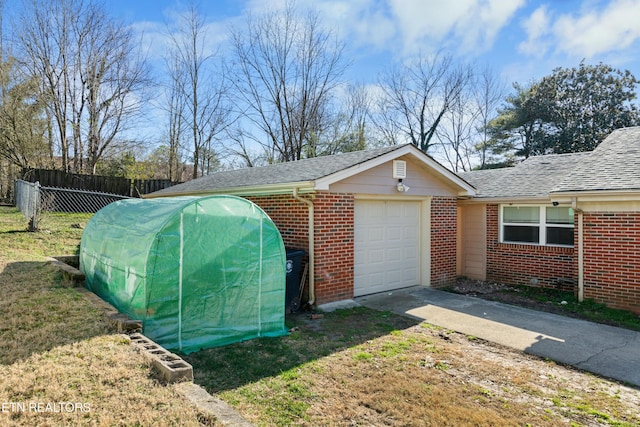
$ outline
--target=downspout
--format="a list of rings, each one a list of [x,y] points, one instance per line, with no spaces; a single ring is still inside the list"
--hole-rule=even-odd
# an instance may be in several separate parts
[[[572,201],[572,209],[578,213],[578,301],[583,303],[584,297],[584,252],[583,241],[584,243],[583,232],[584,227],[583,222],[583,210],[578,208],[577,207],[577,198],[573,196]]]
[[[307,205],[308,207],[308,239],[309,275],[308,286],[309,284],[309,299],[308,303],[311,307],[315,302],[315,288],[314,245],[315,238],[314,237],[314,205],[312,201],[299,196],[297,187],[293,189],[293,197],[297,200]]]

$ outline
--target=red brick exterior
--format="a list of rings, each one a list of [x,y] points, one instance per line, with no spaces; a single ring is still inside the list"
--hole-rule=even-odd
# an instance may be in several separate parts
[[[567,281],[577,282],[577,251],[573,248],[504,243],[499,243],[499,232],[498,205],[487,205],[487,233],[486,237],[487,245],[487,263],[486,270],[487,280],[508,284],[536,285],[547,287],[555,287]]]
[[[303,195],[314,202],[315,263],[315,295],[317,304],[321,304],[353,298],[354,275],[354,199],[352,194],[343,194],[320,192],[311,195]],[[280,231],[286,247],[308,250],[308,206],[289,195],[268,195],[270,196],[246,197],[259,206],[269,215]]]
[[[278,228],[282,236],[284,243],[287,248],[308,250],[308,212],[307,205],[293,198],[293,195],[269,195],[265,196],[257,196],[245,197],[260,206],[269,216]]]
[[[316,303],[321,304],[353,298],[354,286],[354,199],[353,194],[344,194],[317,192],[315,200],[315,231],[316,235],[315,254],[315,286]]]
[[[640,313],[640,213],[584,213],[584,296],[617,308],[625,309]],[[352,298],[354,281],[354,195],[319,192],[304,197],[314,201],[315,217],[315,281],[316,303],[320,304]],[[575,248],[499,243],[498,205],[487,205],[487,280],[510,284],[532,284],[533,278],[539,286],[556,287],[559,280],[578,282],[578,253],[577,218]],[[431,287],[451,286],[456,276],[456,211],[457,203],[454,197],[433,197],[431,203]],[[287,248],[308,249],[308,206],[289,195],[270,195],[248,198],[264,209],[278,227]]]
[[[315,287],[316,305],[353,298],[354,280],[354,198],[352,194],[343,194],[323,192],[302,196],[314,202],[315,241]],[[436,287],[449,286],[455,282],[456,275],[457,203],[454,197],[434,197],[431,202],[431,286]],[[271,218],[279,229],[285,244],[288,248],[308,249],[308,206],[289,195],[268,195],[247,197],[263,209]]]
[[[593,299],[610,307],[629,310],[640,314],[640,213],[622,212],[609,212],[593,213],[585,212],[583,220],[584,267],[584,299]],[[578,274],[578,221],[576,213],[575,227],[576,227],[574,248],[511,244],[499,243],[498,205],[487,205],[487,280],[509,284],[532,284],[532,279],[537,279],[539,286],[559,287],[559,279],[565,279],[564,286],[577,292]]]
[[[435,288],[449,286],[455,283],[456,277],[457,237],[457,202],[456,198],[446,197],[432,197],[431,203],[431,286]]]
[[[611,307],[634,311],[640,314],[640,213],[634,212],[610,212],[592,213],[584,212],[584,296],[606,304]]]

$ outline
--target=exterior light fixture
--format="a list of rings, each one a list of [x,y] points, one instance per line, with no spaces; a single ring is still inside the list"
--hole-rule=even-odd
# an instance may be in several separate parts
[[[405,185],[402,181],[402,179],[399,179],[396,188],[398,192],[408,192],[410,188],[409,186]]]

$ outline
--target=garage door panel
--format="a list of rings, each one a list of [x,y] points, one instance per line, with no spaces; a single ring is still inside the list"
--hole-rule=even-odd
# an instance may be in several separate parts
[[[385,237],[385,232],[384,227],[376,226],[370,226],[366,228],[368,229],[367,236],[365,237],[365,241],[367,241],[371,243],[382,242],[384,241]]]
[[[388,285],[397,286],[401,286],[404,279],[404,275],[403,271],[399,270],[390,270],[387,275],[387,283]]]
[[[355,204],[355,238],[354,292],[356,296],[391,290],[419,284],[420,270],[420,203],[411,201],[389,201],[357,200]]]
[[[391,262],[398,261],[402,262],[404,259],[403,252],[402,248],[392,248],[387,251],[386,260],[387,261]]]
[[[368,261],[371,263],[383,263],[385,260],[385,251],[382,249],[376,249],[378,250],[374,250],[368,251],[369,256],[368,257]]]

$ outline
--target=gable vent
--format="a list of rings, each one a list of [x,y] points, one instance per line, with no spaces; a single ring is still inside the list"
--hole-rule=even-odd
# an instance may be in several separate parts
[[[402,179],[406,178],[406,161],[400,160],[393,160],[393,178],[396,179]]]

